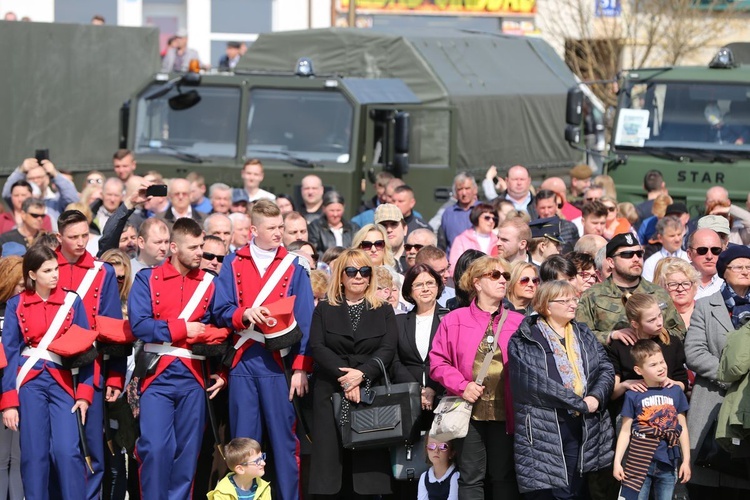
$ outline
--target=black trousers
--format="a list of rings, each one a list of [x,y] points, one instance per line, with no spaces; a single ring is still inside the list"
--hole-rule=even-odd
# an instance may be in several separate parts
[[[516,481],[513,454],[513,436],[506,433],[506,422],[480,421],[471,420],[467,436],[454,442],[457,452],[457,462],[460,472],[459,483],[459,500],[516,500],[521,498]]]

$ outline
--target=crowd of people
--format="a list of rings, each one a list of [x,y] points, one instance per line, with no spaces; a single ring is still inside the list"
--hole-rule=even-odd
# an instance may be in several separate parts
[[[5,427],[0,433],[0,498],[65,499],[246,498],[593,499],[704,498],[717,493],[737,497],[750,490],[745,425],[741,416],[750,368],[742,356],[750,315],[750,212],[731,204],[726,188],[715,186],[707,190],[705,214],[692,220],[684,204],[673,201],[659,171],[645,175],[643,204],[619,203],[613,181],[580,164],[569,171],[569,182],[553,176],[534,189],[527,168],[514,165],[503,179],[492,166],[480,183],[466,172],[454,178],[453,198],[431,219],[422,218],[414,189],[386,172],[377,175],[374,196],[360,204],[327,187],[314,173],[300,179],[300,199],[263,189],[263,162],[250,159],[241,170],[241,187],[207,183],[199,174],[166,180],[157,172],[139,172],[133,152],[117,150],[111,172],[89,171],[82,187],[48,160],[25,159],[1,189],[7,208],[0,213],[0,301],[4,355],[0,403]],[[383,383],[380,362],[394,383],[416,382],[421,389],[414,445],[424,451],[425,463],[410,481],[394,479],[394,456],[388,448],[344,449],[331,401],[336,393],[351,405],[360,405],[369,388]],[[458,396],[473,405],[467,435],[444,443],[430,436],[435,408],[444,396]]]

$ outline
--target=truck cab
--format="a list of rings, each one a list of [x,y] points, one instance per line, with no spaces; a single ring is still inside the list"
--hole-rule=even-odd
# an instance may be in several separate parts
[[[738,64],[730,50],[725,48],[706,67],[672,67],[623,71],[618,81],[618,103],[612,133],[610,153],[605,162],[606,172],[615,180],[620,200],[637,202],[644,199],[643,177],[650,170],[660,170],[672,197],[686,202],[693,215],[701,214],[707,189],[717,184],[728,189],[731,200],[745,202],[750,188],[748,173],[750,166],[750,66]],[[576,146],[577,114],[575,110],[579,93],[574,89],[569,95],[567,140]]]

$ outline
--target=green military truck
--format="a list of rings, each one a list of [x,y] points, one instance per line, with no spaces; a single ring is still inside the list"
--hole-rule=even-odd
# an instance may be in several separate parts
[[[155,28],[140,28],[67,24],[0,21],[0,90],[0,170],[0,179],[4,180],[25,158],[34,157],[35,149],[48,149],[51,159],[59,169],[68,170],[81,177],[91,169],[112,170],[112,156],[118,145],[118,113],[120,107],[144,81],[151,79],[160,67],[158,32]]]
[[[302,176],[313,173],[321,177],[326,186],[340,191],[347,201],[347,213],[353,215],[363,196],[363,181],[383,169],[405,179],[416,191],[420,212],[429,217],[448,195],[454,175],[466,169],[481,178],[491,163],[502,169],[523,163],[537,176],[558,172],[576,162],[581,155],[571,150],[557,132],[564,121],[567,89],[576,79],[548,44],[538,39],[459,31],[415,32],[403,36],[366,30],[325,29],[261,35],[231,73],[157,75],[135,94],[123,122],[123,145],[136,153],[139,170],[156,169],[168,177],[199,171],[209,181],[241,186],[239,170],[247,159],[259,158],[265,166],[264,188],[275,193],[297,194]]]
[[[737,61],[730,46],[721,50],[707,66],[654,68],[623,71],[618,79],[619,98],[611,136],[610,152],[605,162],[606,171],[615,181],[620,201],[640,201],[644,199],[643,177],[650,170],[655,169],[661,172],[672,197],[686,202],[693,216],[702,212],[707,188],[716,185],[725,186],[733,201],[744,203],[750,190],[750,178],[747,170],[750,165],[750,66]],[[574,87],[569,94],[566,118],[568,125],[565,134],[566,140],[576,148],[580,148],[581,92]]]

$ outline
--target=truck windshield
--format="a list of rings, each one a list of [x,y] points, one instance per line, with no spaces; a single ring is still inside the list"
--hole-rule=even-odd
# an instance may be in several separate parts
[[[353,118],[353,107],[341,93],[328,90],[295,90],[261,89],[251,89],[249,111],[247,157],[287,157],[291,156],[311,161],[327,161],[339,163],[349,163]]]
[[[168,101],[178,95],[178,91],[173,89],[163,96],[149,100],[142,98],[138,100],[135,137],[135,153],[146,153],[169,154],[175,152],[198,156],[233,157],[237,156],[237,140],[238,136],[241,92],[239,88],[221,87],[199,87],[194,90],[200,97],[200,101],[189,109],[175,110]],[[146,89],[142,95],[146,95],[161,84],[154,84]],[[193,89],[182,89],[183,93]]]
[[[614,142],[615,146],[638,148],[679,148],[700,150],[750,152],[750,86],[726,83],[706,82],[661,82],[657,81],[641,82],[635,81],[626,87],[617,118]]]

